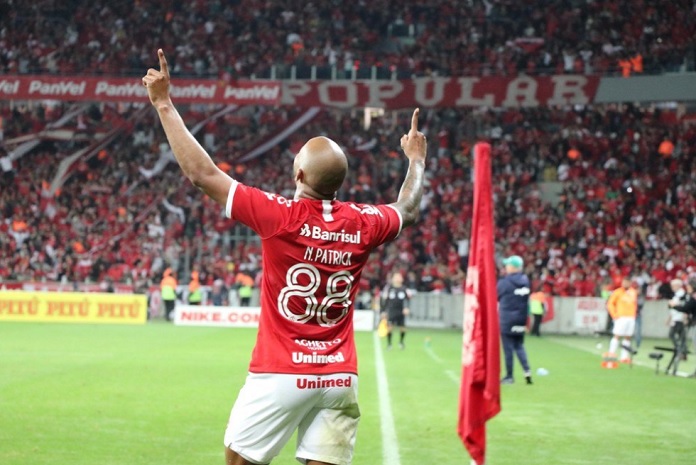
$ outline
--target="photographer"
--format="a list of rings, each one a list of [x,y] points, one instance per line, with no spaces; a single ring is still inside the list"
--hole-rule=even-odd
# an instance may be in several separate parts
[[[689,320],[688,313],[685,313],[685,306],[689,296],[682,280],[680,279],[673,279],[670,283],[673,293],[673,297],[669,300],[668,305],[670,312],[670,323],[669,338],[673,341],[674,348],[678,355],[679,360],[686,360],[686,326]]]
[[[686,315],[688,321],[686,324],[687,328],[692,332],[692,343],[694,352],[696,352],[696,284],[696,280],[692,280],[686,283],[686,300],[682,308],[682,312]],[[696,372],[692,375],[696,377]]]

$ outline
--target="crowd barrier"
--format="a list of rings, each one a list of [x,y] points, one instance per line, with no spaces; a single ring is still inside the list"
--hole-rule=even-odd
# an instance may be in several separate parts
[[[203,305],[199,306],[183,305],[176,305],[175,310],[174,321],[175,325],[184,326],[240,327],[258,327],[259,319],[261,310],[260,307],[222,306],[211,306]],[[372,331],[375,327],[375,312],[370,310],[354,310],[353,322],[355,331]]]
[[[163,314],[159,289],[153,288],[148,296],[143,295],[88,292],[48,292],[0,290],[0,321],[28,321],[94,323],[144,323],[148,317],[159,319]],[[592,335],[607,328],[606,300],[595,297],[548,297],[547,310],[541,328],[542,333]],[[464,294],[418,293],[412,297],[407,325],[412,327],[435,328],[461,328],[463,320]],[[249,307],[240,307],[234,292],[230,292],[230,306],[222,307],[177,305],[176,324],[194,326],[256,326],[258,322],[259,300],[257,290],[253,295]],[[666,300],[646,301],[642,313],[642,336],[647,337],[667,337],[669,329],[669,314]],[[377,314],[373,310],[355,310],[355,330],[374,330]],[[210,289],[203,285],[204,303],[208,297]],[[185,287],[181,286],[182,295],[185,295]]]
[[[545,316],[541,328],[542,333],[594,335],[596,331],[602,331],[606,328],[608,316],[605,299],[594,297],[552,297],[547,304],[548,312]],[[410,305],[410,315],[407,322],[410,327],[462,328],[463,319],[464,294],[417,293],[412,299]],[[667,300],[646,301],[642,313],[642,337],[667,337],[669,329]]]

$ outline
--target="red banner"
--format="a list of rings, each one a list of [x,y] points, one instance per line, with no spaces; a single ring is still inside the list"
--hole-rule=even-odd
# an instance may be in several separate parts
[[[599,77],[576,75],[549,76],[426,78],[398,81],[371,80],[285,81],[251,80],[230,82],[202,79],[173,79],[172,96],[176,103],[215,103],[245,105],[275,105],[280,104],[303,107],[322,107],[345,108],[375,107],[388,109],[450,107],[504,107],[587,104],[593,102],[599,83]],[[51,99],[60,100],[86,100],[121,102],[147,101],[147,93],[139,78],[71,76],[7,76],[0,76],[0,99],[37,100]]]
[[[500,411],[500,382],[499,333],[496,271],[494,259],[494,236],[490,149],[490,144],[478,143],[475,147],[474,207],[472,221],[470,254],[466,282],[463,327],[462,370],[459,405],[458,434],[476,465],[483,465],[485,461],[486,443],[486,422]]]
[[[325,81],[283,81],[282,104],[297,106],[317,106],[343,108],[370,107],[393,109],[403,108],[464,107],[486,106],[491,107],[534,107],[542,105],[563,105],[586,104],[593,102],[600,79],[594,76],[570,75],[557,75],[540,77],[521,76],[515,77],[490,77],[424,78],[400,81],[353,81],[347,80]]]
[[[138,78],[70,76],[0,76],[0,99],[35,100],[85,100],[119,102],[128,102],[147,101],[147,91]],[[246,105],[275,105],[280,102],[281,86],[279,81],[237,81],[229,82],[199,79],[178,79],[174,78],[171,87],[172,98],[178,103],[212,103]]]

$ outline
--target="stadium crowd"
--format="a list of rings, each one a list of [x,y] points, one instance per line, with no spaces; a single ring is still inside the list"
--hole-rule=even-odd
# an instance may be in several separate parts
[[[648,285],[648,298],[654,298],[673,277],[696,277],[696,128],[679,120],[675,110],[629,106],[580,106],[574,109],[428,110],[421,119],[430,144],[428,188],[421,204],[422,221],[375,254],[363,273],[362,287],[367,290],[381,286],[390,270],[404,270],[408,286],[422,291],[460,292],[465,278],[472,199],[472,144],[482,136],[492,142],[498,254],[521,254],[536,286],[544,285],[554,295],[598,295],[603,285],[614,287],[628,274]],[[0,279],[8,280],[99,281],[130,282],[142,287],[158,283],[164,269],[171,266],[184,279],[193,268],[200,272],[201,284],[234,284],[240,272],[255,278],[260,275],[260,247],[253,235],[221,214],[222,210],[190,185],[173,162],[159,167],[157,162],[167,158],[168,146],[152,112],[141,113],[140,107],[92,105],[78,118],[84,132],[97,134],[122,124],[126,134],[93,155],[77,158],[54,194],[51,190],[56,165],[89,142],[46,140],[5,169],[0,186]],[[394,202],[405,168],[405,159],[396,149],[409,117],[396,111],[377,118],[366,129],[363,118],[350,113],[326,110],[260,157],[241,163],[240,156],[284,127],[301,110],[245,107],[210,120],[216,109],[191,106],[183,112],[190,128],[203,121],[198,137],[222,168],[241,181],[291,198],[295,186],[289,174],[293,155],[309,137],[322,134],[335,138],[348,152],[351,168],[340,198],[365,203]],[[22,107],[1,104],[5,141],[40,130],[67,110],[63,106],[38,104]],[[545,190],[556,181],[561,187],[557,196]]]
[[[21,73],[138,75],[149,66],[152,51],[161,46],[167,51],[172,71],[176,74],[230,79],[249,76],[268,77],[270,67],[275,66],[277,77],[289,77],[292,65],[301,76],[310,77],[306,70],[316,65],[319,78],[328,78],[335,67],[338,76],[350,75],[355,70],[368,78],[374,65],[380,77],[439,75],[514,75],[518,73],[573,73],[596,74],[693,70],[696,57],[696,2],[692,0],[546,0],[433,0],[421,1],[377,0],[354,2],[306,2],[301,0],[163,1],[10,0],[0,3],[0,74]]]

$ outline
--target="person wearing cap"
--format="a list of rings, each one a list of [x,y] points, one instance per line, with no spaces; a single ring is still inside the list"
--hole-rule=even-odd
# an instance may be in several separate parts
[[[513,369],[515,353],[524,371],[526,383],[532,384],[531,372],[524,344],[524,339],[528,314],[530,294],[530,280],[523,272],[524,261],[520,256],[514,255],[504,259],[505,275],[498,280],[497,287],[501,336],[504,354],[506,372],[505,377],[501,380],[501,384],[514,384]]]

